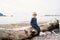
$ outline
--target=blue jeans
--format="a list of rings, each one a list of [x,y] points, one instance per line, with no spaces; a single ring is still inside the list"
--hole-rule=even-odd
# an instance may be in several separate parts
[[[39,26],[35,25],[36,26],[32,26],[33,28],[37,30],[38,34],[36,35],[39,35],[40,31],[40,30]]]

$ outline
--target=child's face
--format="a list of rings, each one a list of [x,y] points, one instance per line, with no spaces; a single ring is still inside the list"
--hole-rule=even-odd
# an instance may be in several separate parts
[[[33,15],[34,18],[37,18],[35,17],[37,16]]]
[[[35,19],[37,15],[36,12],[35,13],[34,11],[32,16],[33,16]]]

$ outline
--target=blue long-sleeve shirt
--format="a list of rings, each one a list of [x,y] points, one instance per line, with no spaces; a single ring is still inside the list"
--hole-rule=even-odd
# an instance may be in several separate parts
[[[34,27],[38,26],[37,23],[37,19],[36,18],[32,18],[30,23],[32,27]]]
[[[38,25],[37,24],[37,19],[36,18],[32,18],[30,23],[32,27],[36,29],[38,31],[38,35],[40,33],[40,29]]]

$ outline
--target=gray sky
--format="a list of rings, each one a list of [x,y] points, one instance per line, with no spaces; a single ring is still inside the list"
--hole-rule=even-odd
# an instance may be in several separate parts
[[[38,18],[37,16],[38,20],[46,20],[51,18],[49,17],[44,17],[44,15],[52,15],[50,14],[57,15],[55,14],[59,15],[60,11],[60,0],[0,0],[0,12],[4,14],[5,15],[7,15],[7,17],[0,17],[0,23],[17,23],[23,21],[30,21],[30,20],[32,16],[31,16],[33,11],[36,11],[38,15]],[[13,15],[13,17],[10,16]],[[6,20],[6,21],[5,22],[5,20]]]

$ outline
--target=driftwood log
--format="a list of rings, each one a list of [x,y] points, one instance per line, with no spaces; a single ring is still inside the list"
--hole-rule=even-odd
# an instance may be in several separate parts
[[[36,35],[37,34],[37,31],[36,31],[37,30],[31,27],[29,24],[28,25],[26,24],[25,25],[23,24],[24,26],[22,26],[22,24],[6,24],[6,25],[0,25],[0,39],[4,40],[5,38],[6,40],[23,40],[24,39],[30,38]],[[37,24],[40,26],[41,30],[42,31],[45,32],[45,31],[50,31],[53,30],[53,29],[58,28],[59,29],[59,21],[57,19],[51,20],[47,22],[46,23],[40,24],[40,23]],[[26,27],[25,25],[27,25]]]
[[[20,39],[18,40],[20,40],[33,37],[34,36],[37,34],[37,31],[34,29],[30,27],[29,27],[25,29],[16,28],[10,29],[6,29],[0,30],[0,38],[6,38],[16,40]]]
[[[48,31],[52,31],[54,29],[59,29],[59,20],[55,19],[51,20],[41,24],[39,24],[40,27],[42,32]]]

